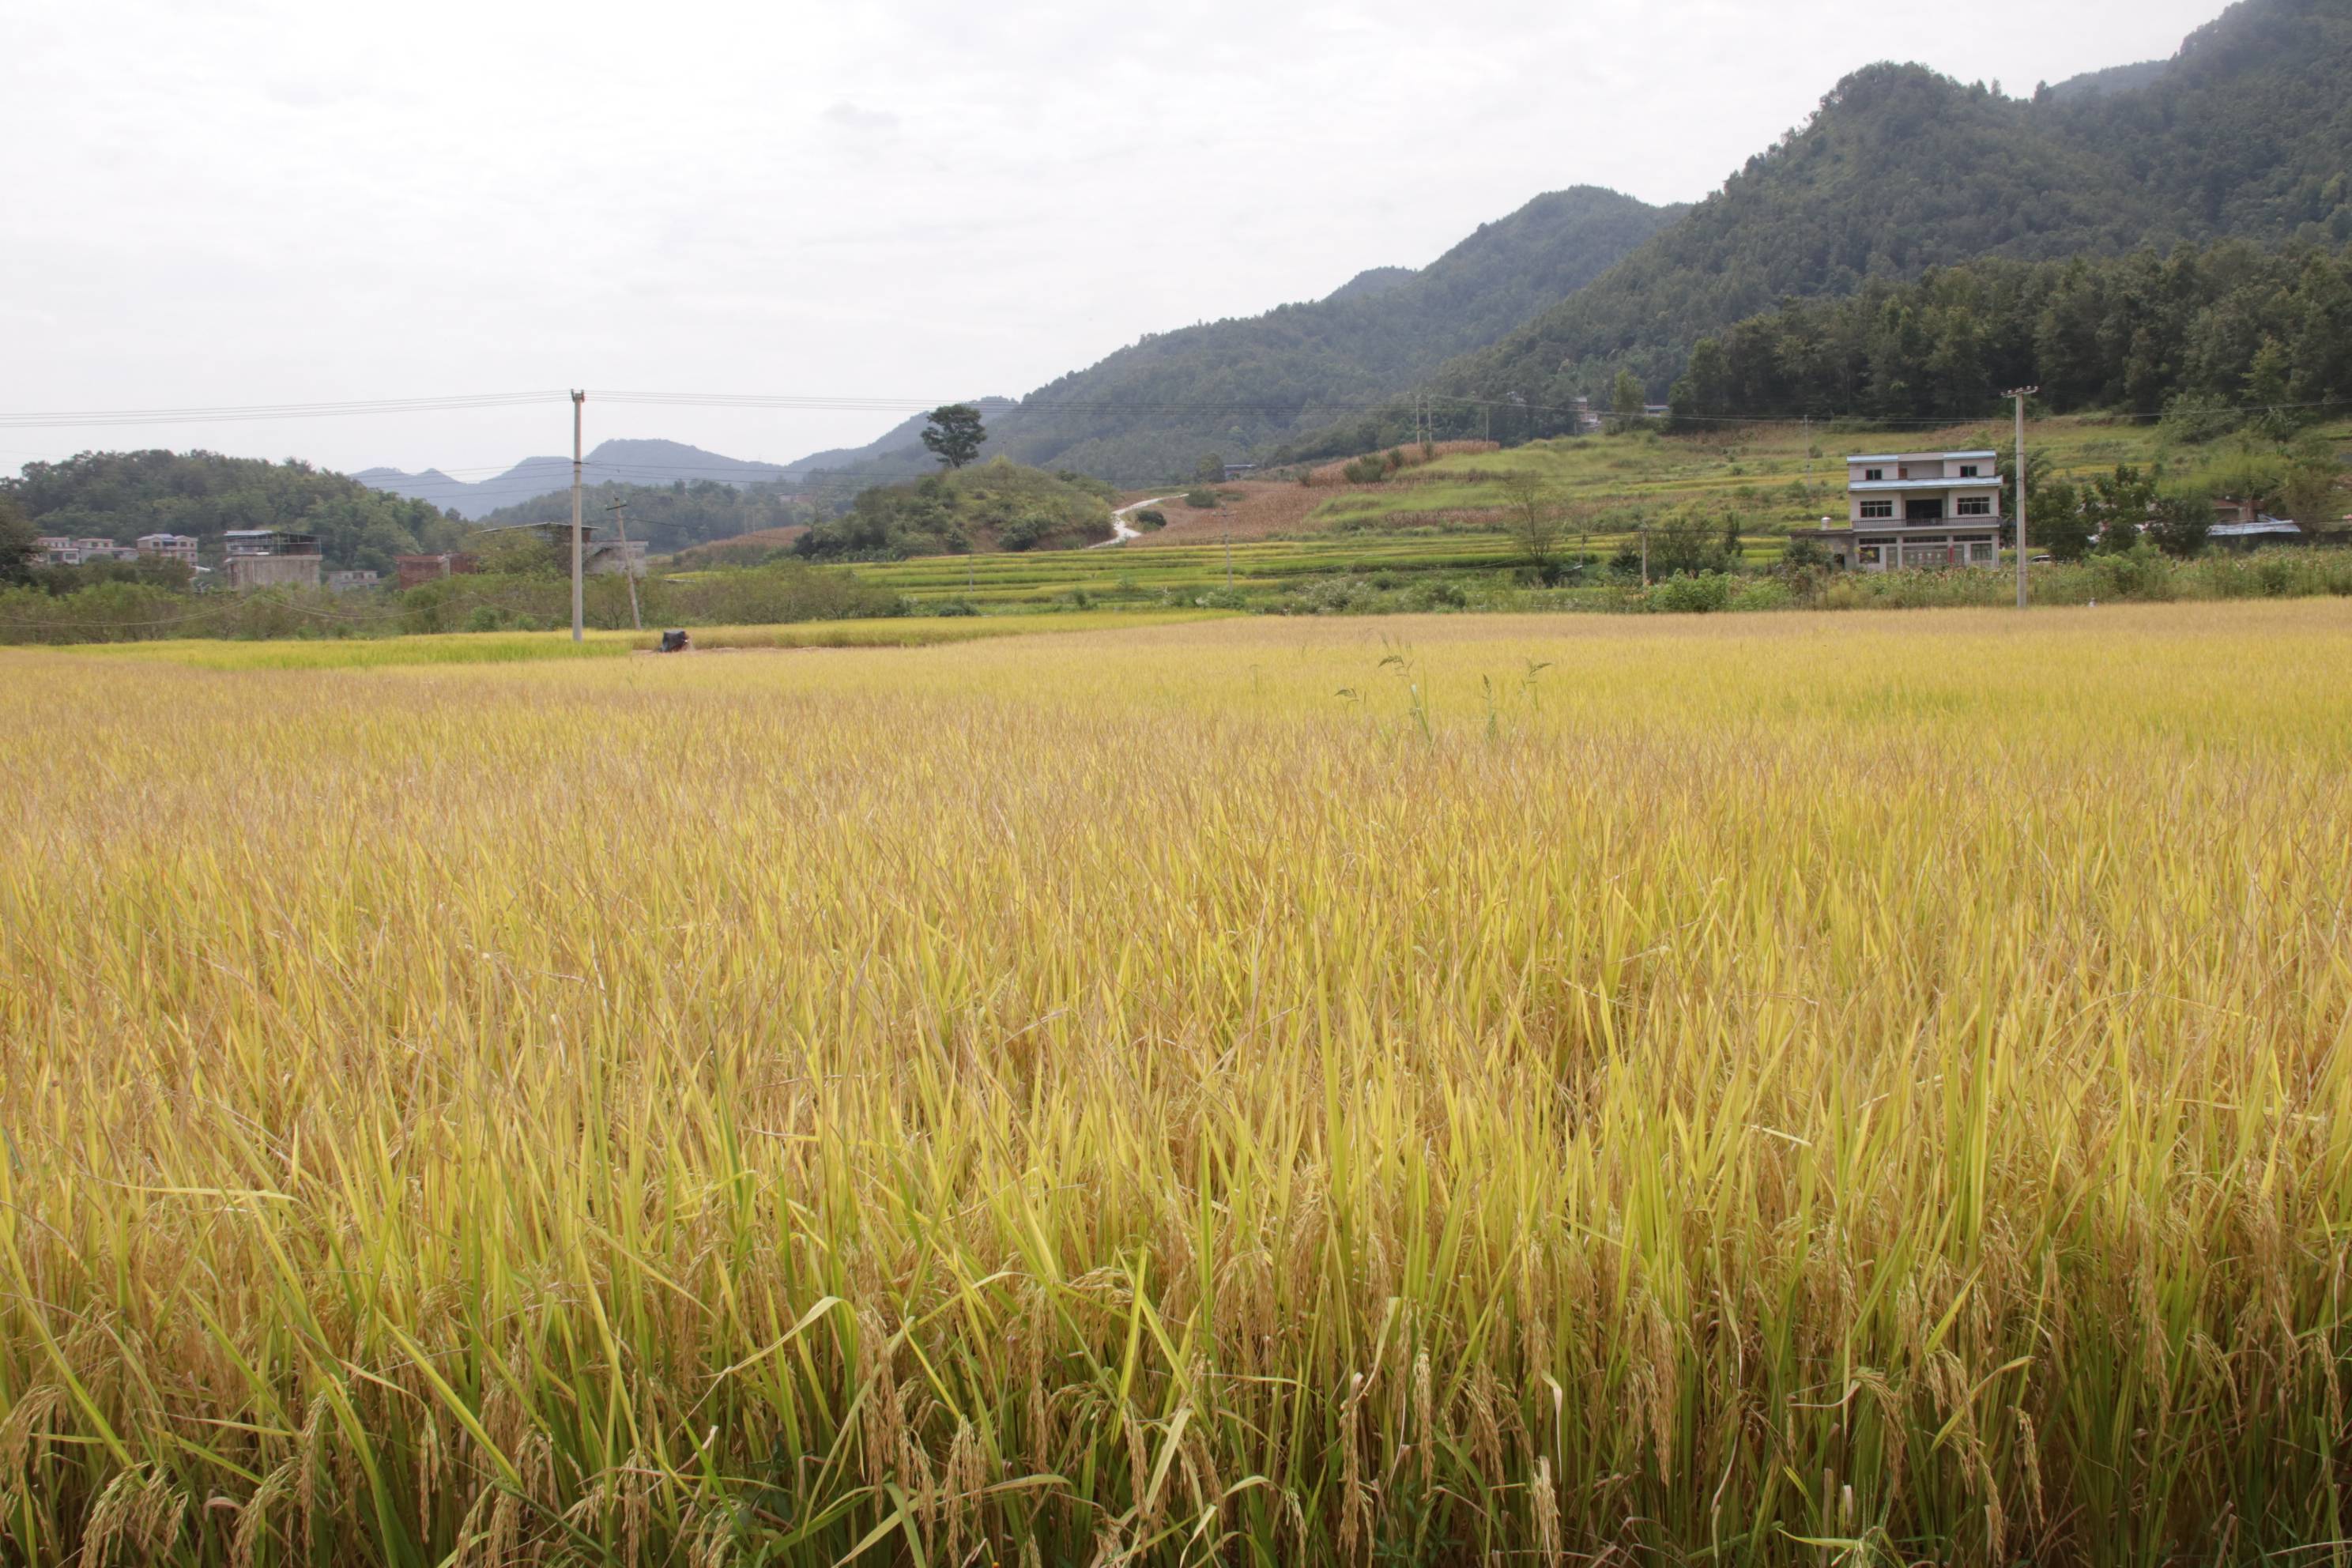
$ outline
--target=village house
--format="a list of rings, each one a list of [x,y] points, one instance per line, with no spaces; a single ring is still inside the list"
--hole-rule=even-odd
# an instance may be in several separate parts
[[[139,556],[179,562],[193,569],[197,565],[199,541],[194,537],[164,532],[157,532],[141,536],[136,540],[136,552]]]
[[[136,559],[137,552],[121,547],[111,538],[42,536],[36,540],[35,550],[41,564],[73,565],[100,561]]]
[[[284,530],[257,529],[227,531],[223,537],[229,586],[239,590],[270,586],[320,587],[323,563],[317,534]]]
[[[396,555],[394,562],[395,587],[404,592],[437,579],[472,573],[478,569],[475,557],[463,552]]]
[[[2003,522],[1998,454],[1990,450],[1855,456],[1848,458],[1849,518],[1843,527],[1832,524],[1791,535],[1820,540],[1839,569],[1872,572],[1970,566],[1995,568],[2000,563]]]

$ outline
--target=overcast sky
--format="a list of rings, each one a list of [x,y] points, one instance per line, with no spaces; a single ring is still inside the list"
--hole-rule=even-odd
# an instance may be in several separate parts
[[[1323,295],[1367,266],[1423,263],[1542,191],[1591,182],[1656,202],[1700,199],[1860,64],[1897,58],[2025,94],[2037,80],[2169,54],[2222,0],[1643,0],[1633,3],[1196,0],[1186,5],[895,0],[744,4],[416,0],[388,9],[294,0],[0,0],[0,414],[373,399],[588,386],[588,438],[657,436],[774,461],[873,437],[890,415],[599,406],[593,388],[923,399],[1021,394],[1150,332]],[[93,447],[189,446],[350,468],[438,466],[468,478],[570,443],[568,404],[249,424],[0,429],[0,470]]]

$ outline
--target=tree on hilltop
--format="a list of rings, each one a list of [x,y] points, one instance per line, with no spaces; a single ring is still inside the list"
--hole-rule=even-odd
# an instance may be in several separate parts
[[[987,437],[980,410],[971,405],[959,404],[940,406],[927,416],[929,426],[922,434],[922,442],[949,469],[961,468],[977,458]]]

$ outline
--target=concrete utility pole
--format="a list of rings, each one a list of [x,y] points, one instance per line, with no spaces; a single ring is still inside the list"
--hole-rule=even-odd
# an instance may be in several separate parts
[[[625,513],[628,504],[625,500],[610,505],[606,510],[614,515],[621,550],[624,574],[626,578],[632,613],[633,629],[643,631],[636,583],[636,570],[628,547],[628,540],[625,529]]]
[[[1651,586],[1649,557],[1649,540],[1650,525],[1645,518],[1640,527],[1642,555],[1642,572],[1643,583],[1645,589]]]
[[[574,408],[574,455],[572,501],[572,639],[576,644],[583,640],[584,631],[583,497],[582,489],[583,456],[583,408],[585,395],[583,390],[575,390],[571,395]]]
[[[2039,393],[2038,385],[2012,389],[2010,394],[2015,404],[2015,510],[2017,563],[2017,608],[2022,612],[2029,607],[2029,558],[2026,487],[2028,463],[2025,442],[2025,399]]]

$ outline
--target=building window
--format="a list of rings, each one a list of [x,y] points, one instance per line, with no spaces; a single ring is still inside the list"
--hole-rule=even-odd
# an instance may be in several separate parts
[[[1879,546],[1861,546],[1858,551],[1858,559],[1864,564],[1876,564],[1880,563],[1882,552]]]
[[[1881,468],[1867,468],[1864,472],[1864,482],[1882,482],[1885,471]]]
[[[1894,502],[1890,500],[1866,500],[1861,503],[1860,515],[1864,520],[1891,520],[1894,516]]]
[[[1956,515],[1969,517],[1988,517],[1991,515],[1992,507],[1990,499],[1981,497],[1961,498],[1957,503]]]
[[[1958,472],[1961,478],[1973,479],[1980,477],[1979,465],[1963,465]]]

